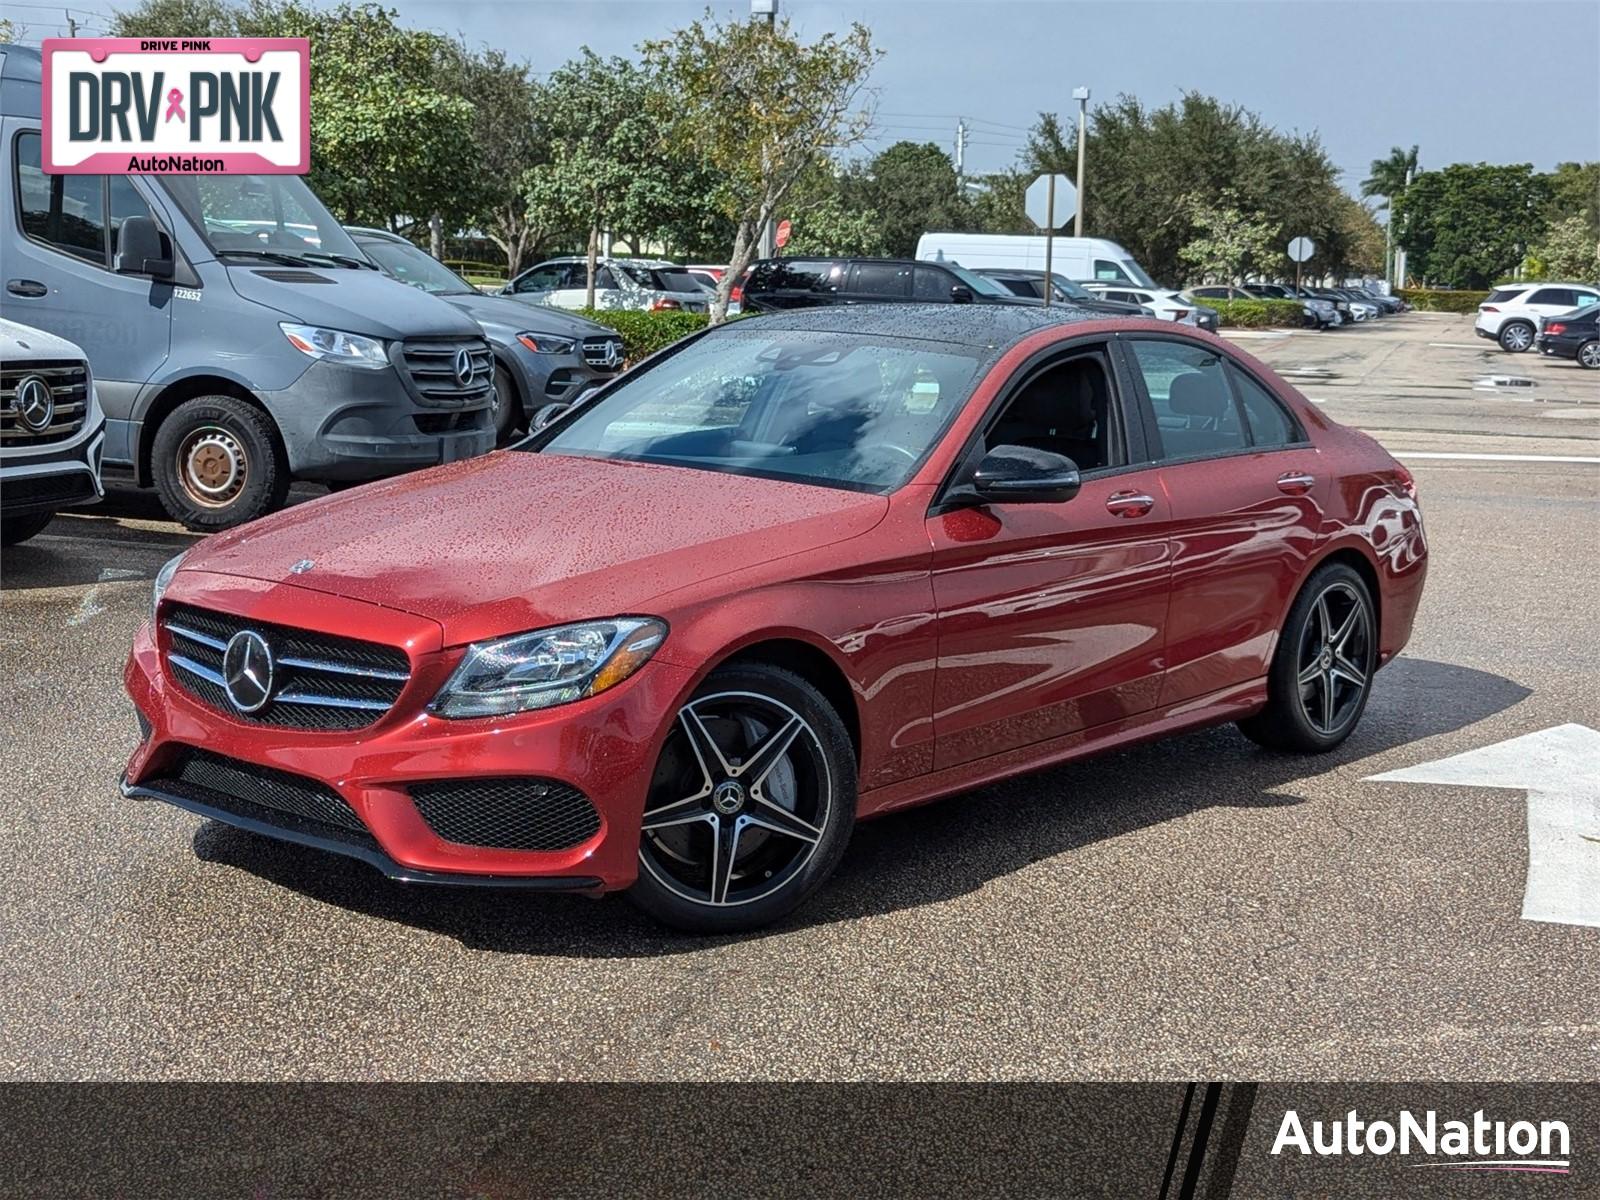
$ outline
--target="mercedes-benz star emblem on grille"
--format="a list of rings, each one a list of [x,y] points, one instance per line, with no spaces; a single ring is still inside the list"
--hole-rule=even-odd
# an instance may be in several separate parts
[[[623,356],[620,343],[608,340],[604,345],[603,364],[608,367],[616,367],[622,362]]]
[[[474,376],[474,366],[470,352],[465,348],[460,348],[456,353],[454,359],[454,371],[457,382],[463,387],[470,386]]]
[[[271,699],[274,679],[274,660],[269,645],[259,633],[246,629],[235,633],[226,645],[223,662],[224,687],[231,702],[240,713],[253,713],[259,710]]]
[[[40,376],[31,375],[22,379],[17,385],[14,398],[15,409],[23,426],[33,432],[43,431],[51,424],[54,414],[54,399],[49,383]]]

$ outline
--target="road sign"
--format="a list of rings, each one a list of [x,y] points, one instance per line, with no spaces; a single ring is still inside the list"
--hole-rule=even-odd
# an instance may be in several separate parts
[[[1315,252],[1315,244],[1310,238],[1299,236],[1289,242],[1287,249],[1288,258],[1297,263],[1302,263],[1310,259]]]
[[[1029,186],[1025,194],[1025,212],[1033,223],[1042,230],[1051,231],[1065,226],[1075,214],[1077,198],[1076,188],[1065,174],[1041,174]],[[1051,185],[1054,180],[1054,202],[1052,211],[1051,198]]]
[[[1600,760],[1600,733],[1579,723],[1556,726],[1443,759],[1368,777],[1372,780],[1522,790],[1527,792],[1528,868],[1521,916],[1528,920],[1600,927],[1600,784],[1593,769]]]
[[[790,239],[792,231],[792,226],[790,220],[786,219],[778,223],[775,233],[775,242],[778,249],[786,246]]]

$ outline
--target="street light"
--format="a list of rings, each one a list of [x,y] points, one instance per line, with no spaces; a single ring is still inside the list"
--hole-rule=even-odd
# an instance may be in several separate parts
[[[775,30],[778,6],[778,0],[751,0],[751,15],[752,21],[764,20],[770,30]],[[758,233],[758,253],[761,258],[770,258],[776,255],[776,247],[773,221],[769,219]],[[763,157],[765,161],[765,151]]]
[[[1083,219],[1086,200],[1085,177],[1086,106],[1090,96],[1090,89],[1084,85],[1074,89],[1073,96],[1080,104],[1078,132],[1077,159],[1077,201],[1075,217],[1074,236],[1083,237]]]
[[[778,5],[778,0],[751,0],[751,11],[752,19],[765,19],[769,26],[775,25]]]

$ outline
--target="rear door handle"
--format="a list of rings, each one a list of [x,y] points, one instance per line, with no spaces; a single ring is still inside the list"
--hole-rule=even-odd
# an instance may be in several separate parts
[[[1113,493],[1106,501],[1106,508],[1112,514],[1124,517],[1140,517],[1148,514],[1154,506],[1154,498],[1146,494],[1130,491]]]
[[[45,284],[36,280],[26,279],[9,279],[6,284],[7,291],[18,296],[34,298],[46,296],[48,290]]]
[[[1278,489],[1288,495],[1303,495],[1309,492],[1315,485],[1315,478],[1311,475],[1298,472],[1289,472],[1280,476],[1277,481]]]

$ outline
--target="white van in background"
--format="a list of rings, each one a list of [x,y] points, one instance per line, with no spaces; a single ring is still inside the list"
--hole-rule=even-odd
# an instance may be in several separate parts
[[[1006,235],[928,232],[919,239],[915,258],[926,261],[952,262],[972,270],[999,268],[1044,270],[1046,237],[1039,235]],[[1158,286],[1125,248],[1104,238],[1054,237],[1051,269],[1075,281],[1121,284],[1151,289]]]

